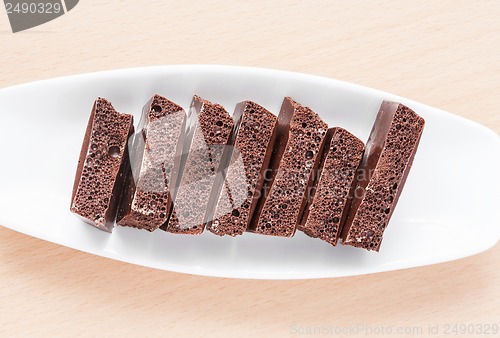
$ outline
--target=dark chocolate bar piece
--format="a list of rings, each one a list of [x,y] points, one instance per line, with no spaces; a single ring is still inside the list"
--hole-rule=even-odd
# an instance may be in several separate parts
[[[306,194],[311,183],[311,177],[317,169],[321,152],[324,145],[324,140],[328,126],[318,115],[309,108],[301,105],[290,98],[286,97],[279,112],[277,138],[274,147],[271,161],[264,186],[261,191],[261,197],[248,230],[260,234],[288,237],[293,236],[307,201]]]
[[[133,116],[117,112],[109,101],[99,97],[95,102],[90,116],[80,154],[73,190],[70,211],[82,217],[84,221],[102,230],[111,232],[113,227],[126,173],[130,168],[128,152],[128,139],[133,133]]]
[[[216,192],[212,199],[216,202],[215,206],[208,208],[209,215],[207,229],[217,235],[241,235],[248,227],[259,198],[264,179],[269,163],[276,134],[277,117],[261,106],[251,101],[243,101],[236,106],[234,116],[241,116],[241,121],[236,136],[228,165],[224,175],[224,181],[220,193]]]
[[[362,158],[364,149],[364,143],[343,128],[336,127],[328,130],[325,142],[325,149],[308,199],[308,204],[305,208],[301,223],[297,228],[311,237],[319,238],[335,246],[340,236],[340,226],[347,215],[348,207],[346,208],[349,197],[352,193],[352,187],[356,172]]]
[[[170,186],[171,182],[176,182],[181,159],[186,119],[185,111],[181,107],[161,96],[155,95],[144,107],[131,154],[132,171],[127,180],[124,198],[119,209],[117,220],[118,225],[134,227],[154,231],[167,221],[171,208],[172,203]]]
[[[425,121],[411,109],[399,103],[384,101],[381,106],[367,143],[365,152],[356,177],[356,186],[347,218],[342,231],[342,243],[345,244],[370,250],[379,251],[384,231],[388,224],[404,185],[415,155],[423,129]]]
[[[233,119],[221,105],[212,103],[195,95],[189,112],[188,133],[192,133],[191,140],[188,150],[185,149],[186,156],[182,175],[176,189],[171,215],[167,223],[160,227],[168,232],[186,234],[201,234],[207,221],[205,217],[209,200],[215,181],[215,177],[219,169],[223,153],[232,136],[234,123]]]

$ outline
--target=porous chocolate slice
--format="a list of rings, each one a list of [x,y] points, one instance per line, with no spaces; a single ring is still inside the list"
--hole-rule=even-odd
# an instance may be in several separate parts
[[[227,169],[224,176],[225,178],[220,193],[216,192],[212,199],[217,203],[212,209],[209,205],[207,229],[217,235],[240,235],[247,229],[259,198],[260,192],[264,182],[265,172],[268,168],[276,133],[277,117],[261,106],[251,101],[244,101],[237,105],[234,114],[235,118],[241,116],[241,121],[236,136]]]
[[[253,217],[249,231],[261,234],[288,237],[293,236],[307,201],[306,195],[310,182],[310,176],[316,171],[324,143],[324,139],[328,128],[327,124],[314,112],[309,108],[301,105],[287,96],[283,103],[279,114],[277,136],[269,169],[266,174],[266,181],[261,191],[261,197]]]
[[[192,132],[192,140],[187,151],[185,148],[186,157],[183,172],[174,196],[174,201],[171,215],[167,223],[160,228],[172,233],[199,234],[203,231],[206,220],[205,217],[210,196],[224,151],[232,135],[234,123],[233,119],[221,105],[212,103],[195,95],[189,113],[189,129],[188,133]]]
[[[144,107],[131,154],[132,174],[128,176],[124,198],[119,209],[117,220],[118,225],[140,228],[152,231],[156,229],[166,222],[171,209],[171,192],[170,186],[171,182],[176,182],[181,158],[186,117],[185,111],[181,107],[161,96],[155,95]]]
[[[426,121],[409,108],[399,103],[384,101],[381,106],[367,143],[365,152],[356,177],[356,186],[348,215],[342,231],[342,243],[345,244],[370,250],[379,251],[384,231],[388,224],[402,190],[413,161],[423,129]]]
[[[349,197],[352,193],[353,182],[364,151],[364,143],[346,130],[337,127],[329,129],[325,141],[325,149],[317,173],[314,177],[313,187],[303,214],[301,223],[297,228],[311,237],[319,238],[335,246],[340,236],[340,226],[347,215],[348,208],[346,208]]]
[[[102,230],[111,232],[115,220],[118,203],[120,199],[125,176],[130,166],[128,152],[128,139],[133,133],[133,116],[126,114],[121,114],[114,109],[110,102],[102,98],[98,98],[95,102],[90,116],[80,154],[73,190],[70,211],[82,217],[84,221]]]

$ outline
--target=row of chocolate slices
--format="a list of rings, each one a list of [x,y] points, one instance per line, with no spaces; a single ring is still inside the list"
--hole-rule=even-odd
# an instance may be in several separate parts
[[[345,244],[377,251],[408,174],[423,130],[424,120],[409,108],[399,103],[386,101],[382,103],[366,146],[361,140],[342,128],[330,128],[313,110],[285,97],[278,117],[253,101],[245,101],[238,104],[232,117],[222,106],[194,96],[187,115],[182,107],[156,94],[145,106],[135,136],[132,115],[118,113],[106,99],[98,98],[94,103],[80,155],[72,196],[71,211],[98,228],[110,232],[115,224],[153,231],[159,228],[175,234],[201,234],[205,228],[216,235],[240,235],[247,231],[265,235],[292,237],[297,229],[336,246],[339,239]]]

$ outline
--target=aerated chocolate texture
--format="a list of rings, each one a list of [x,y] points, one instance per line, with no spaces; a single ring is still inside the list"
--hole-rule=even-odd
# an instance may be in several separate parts
[[[170,218],[168,222],[161,228],[167,231],[175,233],[194,234],[199,234],[203,231],[206,221],[205,216],[207,209],[208,203],[215,180],[215,176],[218,171],[223,152],[232,134],[234,123],[233,119],[221,105],[212,103],[195,95],[191,106],[189,119],[194,123],[188,127],[193,130],[191,142],[184,166],[184,170],[178,185]]]
[[[347,131],[338,127],[330,129],[315,112],[288,97],[284,99],[278,118],[251,100],[239,103],[232,118],[221,105],[212,103],[197,96],[193,98],[187,119],[181,107],[157,94],[146,104],[133,144],[128,140],[133,133],[133,119],[131,115],[118,113],[109,102],[101,98],[95,101],[88,124],[80,155],[72,194],[71,211],[99,229],[111,232],[116,217],[118,224],[152,231],[158,228],[177,234],[201,234],[206,225],[213,234],[236,236],[248,231],[260,234],[287,237],[293,236],[297,228],[311,237],[317,237],[335,246],[340,238],[344,244],[379,252],[383,235],[397,203],[411,167],[426,122],[409,108],[399,103],[383,101],[365,148],[363,142]]]
[[[271,155],[276,132],[277,117],[259,105],[251,101],[244,101],[237,105],[234,116],[241,116],[241,120],[225,175],[225,179],[220,194],[216,194],[215,198],[217,202],[214,208],[214,213],[209,216],[211,220],[207,225],[207,229],[217,235],[241,235],[247,228],[259,198],[264,179]]]
[[[316,171],[319,161],[319,155],[322,150],[323,143],[328,127],[326,123],[322,121],[318,115],[309,108],[301,105],[287,96],[282,105],[278,119],[278,131],[270,166],[270,177],[266,177],[266,181],[261,193],[261,198],[256,210],[249,230],[260,234],[289,237],[293,236],[303,210],[307,201],[306,195],[310,182],[310,175]]]
[[[409,108],[399,103],[384,101],[380,109],[370,135],[363,158],[356,177],[357,181],[348,216],[342,231],[342,242],[345,244],[370,250],[379,251],[383,234],[390,219],[402,190],[413,161],[423,129],[425,121]]]
[[[125,197],[119,209],[117,220],[118,225],[140,228],[152,231],[156,229],[166,222],[171,209],[171,191],[170,184],[177,179],[182,149],[186,115],[181,107],[161,96],[155,95],[144,107],[142,116],[138,131],[135,137],[133,149],[131,153],[132,171],[128,176],[125,192]]]
[[[87,222],[100,229],[111,232],[113,226],[126,172],[130,167],[127,144],[129,136],[133,134],[133,119],[131,115],[118,113],[108,101],[99,97],[95,102],[89,120],[80,155],[72,194],[71,211],[80,216]]]
[[[327,134],[325,150],[316,176],[314,182],[314,186],[309,197],[308,204],[305,209],[302,221],[298,228],[310,237],[319,238],[335,246],[340,236],[340,226],[347,214],[348,209],[346,205],[349,197],[352,193],[351,189],[355,174],[362,157],[364,149],[364,143],[346,130],[337,127],[330,129]]]

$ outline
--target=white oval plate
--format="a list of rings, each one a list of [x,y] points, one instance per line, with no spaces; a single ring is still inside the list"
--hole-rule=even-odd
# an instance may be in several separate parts
[[[452,260],[482,252],[495,245],[500,237],[498,210],[500,178],[496,171],[500,166],[500,139],[496,133],[476,123],[422,104],[387,93],[327,78],[281,71],[253,68],[205,65],[182,65],[119,70],[87,74],[30,83],[0,90],[0,156],[0,224],[16,231],[69,247],[118,260],[165,270],[204,275],[242,278],[287,279],[333,277],[364,274],[419,266]],[[151,233],[130,228],[116,227],[111,235],[82,222],[69,211],[72,186],[82,140],[93,101],[98,96],[108,98],[119,112],[133,113],[137,120],[143,106],[154,93],[161,94],[188,109],[193,94],[224,105],[230,112],[239,101],[251,99],[277,114],[284,96],[288,95],[319,113],[330,126],[343,126],[363,140],[367,139],[380,104],[385,99],[399,101],[409,106],[425,118],[426,124],[413,167],[387,230],[379,253],[341,245],[334,247],[298,232],[293,238],[266,237],[248,233],[236,238],[221,238],[205,231],[201,236],[176,235],[160,231]]]

